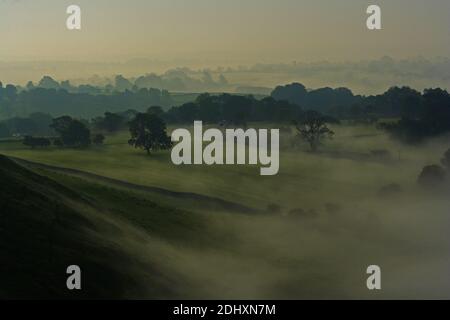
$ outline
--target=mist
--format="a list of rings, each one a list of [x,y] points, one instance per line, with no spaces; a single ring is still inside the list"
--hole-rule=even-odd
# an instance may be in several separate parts
[[[248,189],[249,180],[258,181],[267,189],[267,178],[231,174],[229,179],[233,181],[233,194],[245,193],[245,198],[257,197],[250,202],[266,213],[262,214],[243,214],[235,212],[199,210],[205,225],[204,237],[209,238],[205,245],[177,244],[144,233],[143,240],[128,244],[140,252],[138,257],[159,270],[162,279],[168,279],[174,297],[186,299],[317,299],[442,299],[450,298],[450,285],[446,280],[446,272],[450,266],[448,226],[450,222],[449,185],[441,190],[426,190],[418,187],[416,180],[422,166],[439,161],[441,153],[448,148],[447,136],[432,140],[418,147],[412,147],[393,141],[381,134],[363,138],[352,138],[357,142],[355,147],[377,148],[382,145],[393,152],[398,151],[402,156],[391,161],[366,161],[338,158],[330,154],[312,155],[304,149],[289,152],[282,158],[280,175],[269,182],[273,191],[258,195],[257,191]],[[366,267],[375,264],[382,268],[382,290],[377,292],[368,291],[366,285]],[[388,182],[401,185],[401,193],[381,194],[378,190]],[[151,276],[143,268],[141,276],[148,277],[148,293],[151,297]],[[301,190],[293,188],[293,184],[299,184],[305,172],[304,183],[308,185]],[[185,185],[178,184],[177,189],[192,188],[192,182]],[[133,233],[126,231],[128,241],[133,241]],[[342,133],[342,139],[352,133],[351,129]],[[225,196],[212,191],[212,195]],[[307,182],[314,177],[314,183]]]
[[[217,64],[207,65],[190,61],[183,65],[176,61],[165,61],[146,59],[134,59],[123,62],[111,63],[72,61],[52,61],[34,62],[28,61],[0,62],[1,82],[25,86],[28,81],[38,82],[44,74],[60,81],[67,80],[76,85],[85,84],[97,86],[114,84],[115,75],[122,75],[144,87],[149,87],[177,92],[224,92],[269,95],[273,88],[282,83],[301,82],[309,88],[328,87],[350,87],[355,94],[367,95],[380,93],[393,86],[405,85],[420,91],[432,87],[450,88],[450,58],[425,59],[421,57],[409,59],[396,59],[385,56],[379,59],[350,62],[330,62],[326,61],[310,62],[296,62],[268,64],[261,63],[245,65],[224,65]]]

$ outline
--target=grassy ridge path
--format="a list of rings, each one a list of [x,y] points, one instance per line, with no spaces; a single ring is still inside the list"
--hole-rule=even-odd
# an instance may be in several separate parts
[[[76,169],[62,167],[40,163],[19,158],[8,156],[10,159],[15,161],[20,164],[37,168],[45,169],[70,175],[101,182],[118,187],[126,188],[139,191],[154,193],[179,199],[186,199],[195,201],[202,205],[224,210],[238,212],[248,214],[262,213],[258,210],[244,205],[218,198],[189,192],[179,192],[157,187],[140,185],[100,175]]]

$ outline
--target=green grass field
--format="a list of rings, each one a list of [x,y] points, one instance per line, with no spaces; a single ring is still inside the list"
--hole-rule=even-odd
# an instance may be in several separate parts
[[[52,148],[31,150],[17,142],[8,142],[0,143],[0,152],[7,155],[47,164],[81,170],[142,185],[155,186],[177,191],[198,193],[230,200],[261,209],[272,203],[288,208],[303,206],[316,206],[328,201],[352,201],[373,196],[380,187],[390,183],[404,184],[407,188],[413,186],[419,172],[424,165],[438,161],[445,150],[445,145],[438,147],[434,145],[422,146],[420,151],[414,147],[407,147],[393,142],[381,132],[372,127],[356,126],[341,126],[335,129],[337,135],[321,149],[322,153],[317,155],[307,152],[306,146],[301,146],[299,150],[291,148],[289,143],[294,137],[285,138],[282,142],[279,174],[271,177],[261,177],[258,166],[176,166],[171,163],[169,151],[161,152],[148,156],[141,150],[134,149],[127,145],[128,133],[126,132],[107,137],[105,145],[81,150]],[[370,151],[379,149],[388,149],[392,162],[377,161],[370,157]]]
[[[29,164],[30,170],[62,185],[95,204],[95,222],[101,217],[115,226],[97,234],[98,239],[109,239],[127,256],[130,275],[143,283],[146,290],[139,292],[122,292],[122,296],[201,298],[385,298],[450,297],[447,285],[438,277],[450,267],[446,226],[450,221],[450,201],[446,193],[424,191],[418,187],[416,179],[424,165],[437,163],[449,145],[444,137],[419,146],[408,146],[395,142],[372,126],[341,125],[333,128],[336,134],[333,140],[327,141],[317,154],[310,153],[304,143],[293,147],[294,135],[282,134],[280,156],[280,171],[277,176],[261,177],[258,166],[174,166],[167,151],[149,155],[127,145],[128,133],[124,132],[107,137],[105,146],[82,149],[29,149],[17,141],[0,142],[0,154],[49,165],[74,169],[122,181],[133,185],[121,184],[96,176],[87,176],[77,172],[66,172]],[[211,206],[208,199],[165,194],[138,188],[134,185],[162,188],[168,190],[220,199],[258,209],[253,215]],[[375,294],[367,291],[365,284],[365,268],[371,264],[379,264],[384,270],[383,292]],[[392,183],[400,185],[401,193],[381,197],[378,193],[380,188]],[[389,155],[381,159],[373,154],[373,150],[387,150]],[[310,214],[297,216],[287,214],[294,208]]]

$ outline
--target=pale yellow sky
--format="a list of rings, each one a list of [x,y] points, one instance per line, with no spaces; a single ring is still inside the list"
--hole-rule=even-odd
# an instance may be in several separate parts
[[[177,61],[186,66],[187,62],[223,65],[241,63],[307,61],[328,60],[332,61],[370,59],[387,55],[396,58],[450,56],[450,0],[392,0],[388,1],[340,0],[152,0],[0,0],[0,61],[36,60],[123,61],[134,58],[144,58]],[[365,10],[370,3],[382,6],[382,31],[368,31],[365,25],[366,15]],[[78,4],[82,10],[82,31],[70,31],[65,28],[66,9],[69,4]]]

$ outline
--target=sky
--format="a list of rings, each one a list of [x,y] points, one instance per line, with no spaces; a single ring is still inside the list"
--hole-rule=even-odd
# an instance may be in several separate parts
[[[194,64],[229,65],[240,63],[266,63],[300,61],[349,61],[378,58],[382,56],[397,58],[450,56],[450,0],[392,0],[388,1],[340,0],[129,0],[0,0],[0,61],[32,61],[51,60],[66,61],[115,62],[138,58],[178,61],[182,65]],[[366,27],[366,9],[369,4],[378,4],[382,10],[382,31],[369,31]],[[69,31],[66,27],[66,8],[72,4],[80,5],[82,12],[82,31]]]

